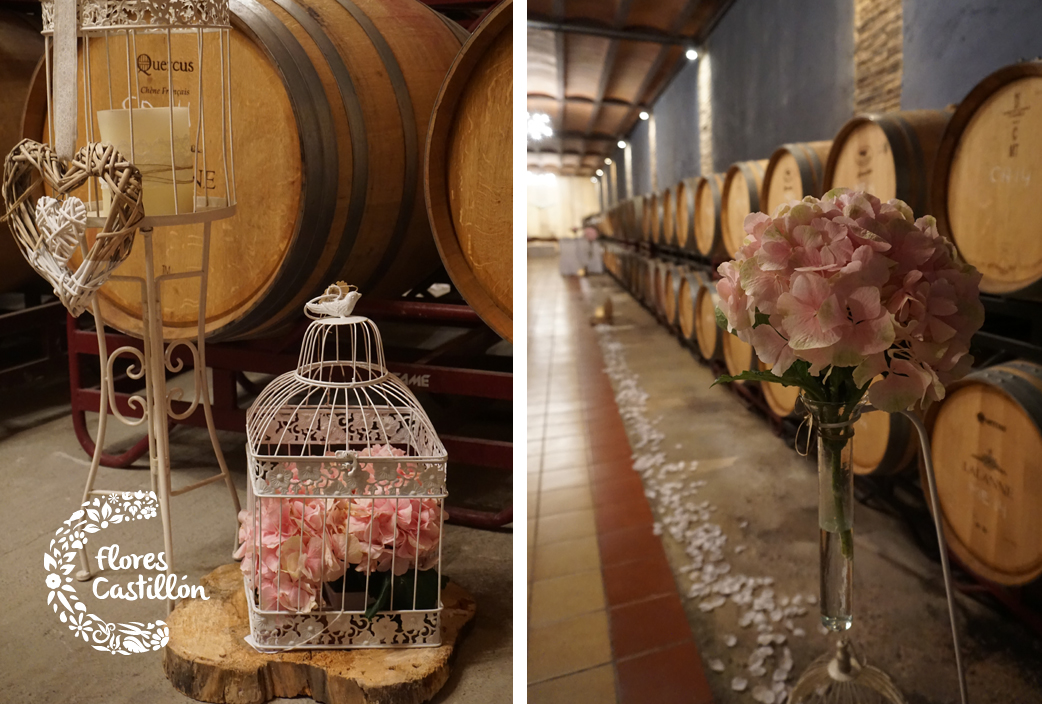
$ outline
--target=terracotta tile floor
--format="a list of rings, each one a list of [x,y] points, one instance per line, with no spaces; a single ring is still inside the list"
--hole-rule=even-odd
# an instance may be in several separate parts
[[[713,701],[661,541],[652,532],[653,516],[631,462],[631,451],[583,299],[579,279],[559,276],[556,259],[529,260],[528,399],[528,496],[529,605],[528,701],[532,704],[560,703],[577,704],[703,704]]]

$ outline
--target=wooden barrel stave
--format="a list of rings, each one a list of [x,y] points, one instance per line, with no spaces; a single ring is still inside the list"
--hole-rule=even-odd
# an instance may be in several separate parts
[[[683,269],[677,266],[667,266],[663,286],[663,292],[664,296],[663,300],[662,311],[668,326],[675,326],[677,323],[678,301],[680,283],[684,275]]]
[[[920,446],[917,432],[911,422],[903,415],[899,413],[891,414],[878,411],[862,415],[855,424],[855,434],[851,453],[854,472],[859,475],[887,476],[897,474],[906,469],[914,462]]]
[[[677,314],[677,321],[683,340],[697,342],[695,331],[697,293],[702,284],[701,279],[691,271],[685,273],[680,278],[678,289]]]
[[[753,346],[742,340],[736,335],[725,332],[721,330],[723,355],[728,374],[735,376],[745,371],[758,368],[758,361]],[[737,383],[755,384],[755,382],[742,381]]]
[[[659,235],[658,243],[662,245],[669,246],[675,245],[675,212],[674,189],[668,188],[662,192],[660,200],[661,204],[661,216],[662,226]]]
[[[771,413],[779,418],[792,417],[795,413],[799,391],[798,387],[790,387],[775,383],[763,383],[759,386],[763,392],[765,400]],[[764,371],[769,371],[769,367],[757,358],[757,369]]]
[[[727,254],[722,239],[721,212],[721,199],[725,174],[721,173],[698,177],[695,189],[695,215],[693,227],[696,251],[710,259]]]
[[[701,356],[707,360],[720,359],[723,354],[722,338],[727,334],[717,327],[715,311],[718,305],[719,299],[715,283],[704,278],[696,296],[696,311],[695,332]]]
[[[690,178],[680,181],[675,187],[676,229],[676,244],[679,248],[689,251],[697,251],[694,233],[695,213],[695,196],[697,184],[697,178]]]
[[[721,196],[721,212],[720,216],[722,240],[727,253],[732,257],[736,255],[746,236],[744,229],[744,221],[747,215],[760,210],[760,196],[764,173],[768,160],[737,162],[730,167],[726,175]]]

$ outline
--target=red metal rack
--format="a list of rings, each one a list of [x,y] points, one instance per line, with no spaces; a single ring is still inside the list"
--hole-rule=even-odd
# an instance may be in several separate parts
[[[246,409],[239,406],[238,384],[249,390],[254,385],[243,375],[247,372],[274,375],[295,369],[301,337],[308,321],[304,321],[286,335],[279,338],[244,342],[208,343],[206,359],[212,374],[213,414],[217,429],[245,432]],[[459,342],[454,342],[407,361],[393,358],[393,349],[388,349],[388,368],[411,386],[427,393],[512,401],[512,373],[435,364],[439,357]],[[96,446],[88,430],[86,412],[97,412],[100,402],[100,388],[85,385],[81,366],[84,362],[97,363],[98,342],[95,329],[81,326],[69,315],[66,323],[73,425],[78,440],[87,454],[92,456]],[[474,328],[475,336],[483,332],[484,325],[474,311],[467,306],[418,301],[367,300],[359,304],[357,311],[375,320],[442,324]],[[511,472],[513,467],[512,443],[475,437],[442,434],[441,438],[452,461]],[[448,506],[451,522],[483,528],[498,528],[512,522],[512,505],[496,512]],[[148,451],[148,438],[144,437],[124,452],[116,455],[103,453],[101,463],[107,467],[126,468]],[[122,388],[129,380],[118,381],[114,402],[126,417],[140,417],[141,410],[128,404],[132,389]],[[106,332],[106,342],[110,350],[123,346],[142,347],[142,341],[119,333]],[[179,423],[192,426],[206,427],[202,408]],[[189,369],[192,363],[191,355],[178,348],[174,355]],[[189,404],[175,401],[173,410],[184,413]]]

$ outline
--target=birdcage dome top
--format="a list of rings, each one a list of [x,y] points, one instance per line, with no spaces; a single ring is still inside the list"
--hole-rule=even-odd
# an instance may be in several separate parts
[[[360,294],[352,287],[337,284],[307,304],[304,311],[313,321],[306,331],[296,369],[277,377],[263,390],[247,413],[247,431],[250,453],[258,457],[345,457],[350,461],[353,456],[429,458],[443,463],[446,452],[422,406],[406,385],[386,367],[380,332],[372,320],[352,313]]]
[[[228,0],[77,0],[78,27],[82,33],[110,29],[222,28],[229,27]],[[43,35],[49,35],[53,32],[54,0],[42,0]]]

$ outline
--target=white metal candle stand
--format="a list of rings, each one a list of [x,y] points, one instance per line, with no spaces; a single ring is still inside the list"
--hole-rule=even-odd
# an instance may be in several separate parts
[[[111,280],[140,284],[143,304],[143,351],[131,346],[123,346],[109,353],[106,344],[103,319],[97,299],[93,303],[101,366],[100,408],[96,444],[82,500],[118,492],[94,487],[105,443],[109,411],[129,427],[145,424],[148,432],[151,486],[158,498],[168,573],[173,574],[173,550],[170,498],[224,479],[230,493],[235,514],[240,510],[239,498],[218,440],[212,412],[205,354],[205,314],[210,236],[210,220],[202,220],[201,215],[176,216],[178,220],[197,219],[204,221],[201,265],[199,270],[156,275],[153,252],[153,229],[146,216],[139,233],[143,240],[145,269],[144,277],[114,275]],[[210,440],[221,472],[178,489],[171,486],[170,448],[168,419],[184,420],[202,405]],[[164,343],[162,321],[161,290],[163,282],[198,277],[200,289],[196,340],[179,339]],[[129,418],[122,414],[115,402],[114,363],[123,354],[135,359],[127,373],[131,379],[145,379],[144,398],[139,394],[132,395],[127,403],[142,410],[141,418]],[[173,410],[172,401],[183,400],[184,391],[180,388],[168,389],[166,372],[180,372],[184,365],[173,356],[178,347],[186,348],[192,356],[194,368],[193,394],[188,408],[179,414]],[[77,580],[86,581],[93,577],[86,550],[80,552],[81,569],[76,574]]]
[[[96,297],[92,304],[97,332],[101,370],[100,408],[96,444],[82,500],[118,492],[93,488],[105,445],[109,411],[128,426],[147,426],[151,485],[158,498],[169,575],[173,573],[173,548],[170,497],[225,479],[236,515],[240,509],[239,499],[218,441],[212,412],[205,354],[205,322],[211,221],[234,216],[236,205],[230,87],[230,28],[227,0],[43,0],[48,112],[51,140],[62,158],[71,158],[77,139],[78,64],[82,59],[83,99],[87,142],[94,142],[95,109],[120,107],[113,88],[112,46],[120,42],[124,45],[130,152],[122,155],[135,164],[135,105],[143,105],[136,59],[139,33],[157,37],[166,48],[166,94],[169,99],[170,182],[173,190],[173,214],[146,214],[138,225],[144,251],[144,276],[111,276],[109,280],[137,284],[141,290],[143,351],[127,345],[108,353],[102,312]],[[188,122],[195,131],[191,177],[213,164],[221,188],[193,198],[191,212],[183,211],[177,193],[179,166],[175,157],[173,32],[195,37],[195,119]],[[177,489],[171,487],[169,420],[182,420],[196,412],[201,404],[220,473]],[[154,228],[201,224],[203,228],[201,261],[197,270],[156,274],[153,246]],[[162,285],[170,280],[199,279],[199,299],[195,340],[179,339],[163,342]],[[133,359],[127,376],[145,381],[144,395],[131,395],[129,405],[141,411],[141,418],[126,418],[115,403],[114,360],[125,355]],[[184,400],[183,388],[167,389],[167,372],[179,373],[185,365],[174,355],[178,348],[188,349],[194,366],[194,390],[187,410],[175,413],[172,402]],[[218,142],[207,142],[207,108],[204,102],[204,56],[208,47],[219,52],[219,61],[207,60],[205,72],[219,71],[219,109],[211,93],[209,100],[211,137],[219,117],[219,161],[207,158]],[[105,59],[107,99],[95,106],[90,39],[98,40]],[[87,183],[87,228],[104,228],[106,209],[99,186],[91,178]],[[77,579],[84,581],[93,577],[88,554],[81,550]],[[86,257],[86,242],[81,239],[81,250]]]

